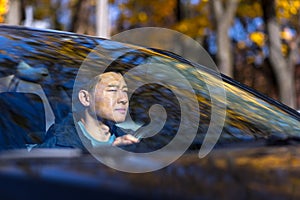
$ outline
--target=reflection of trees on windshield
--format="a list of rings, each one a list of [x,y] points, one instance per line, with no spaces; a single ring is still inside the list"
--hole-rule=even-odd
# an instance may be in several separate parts
[[[297,135],[300,130],[300,126],[298,121],[280,109],[241,89],[228,83],[224,83],[227,97],[227,113],[225,126],[221,137],[221,141],[250,140],[257,138],[265,138],[273,134],[282,134]],[[141,59],[137,53],[135,57],[131,55],[129,59],[123,59],[122,61],[129,65],[131,61],[141,60],[140,64],[149,63],[163,63],[173,67],[185,76],[193,86],[198,98],[201,115],[199,131],[199,134],[206,133],[210,120],[211,101],[209,92],[207,88],[207,84],[213,87],[216,87],[220,84],[217,84],[219,80],[217,78],[205,71],[201,71],[189,65],[164,56],[154,54],[145,60],[145,58]],[[152,92],[149,87],[149,90],[145,90],[147,98],[138,99],[142,103],[134,105],[138,108],[143,108],[143,102],[152,101],[149,99],[156,99],[157,94],[154,90],[158,88],[153,88]],[[187,97],[186,99],[192,98],[188,92],[178,84],[175,89],[181,91]],[[160,102],[173,101],[166,95],[160,94]],[[135,77],[130,77],[139,82],[139,75]],[[221,104],[221,97],[215,96],[215,97]],[[144,107],[143,111],[136,113],[141,113],[148,110]],[[202,139],[204,137],[198,135],[198,139]],[[146,53],[151,55],[151,50]],[[178,112],[172,113],[178,115]]]
[[[225,133],[235,137],[236,138],[244,139],[246,140],[256,138],[269,136],[270,134],[281,133],[279,134],[297,135],[300,130],[300,126],[299,121],[289,115],[280,109],[253,95],[239,88],[227,83],[223,83],[226,90],[227,102],[227,110],[226,125],[225,123],[223,138],[226,138]],[[204,72],[201,74],[206,77],[206,78],[206,83],[211,84],[219,80]],[[211,80],[211,82],[207,81],[207,80]]]
[[[279,133],[291,135],[298,135],[300,128],[299,121],[291,117],[287,114],[281,110],[254,96],[228,84],[226,86],[228,93],[227,97],[229,106],[232,110],[229,110],[229,116],[236,119],[242,120],[253,125],[247,128],[257,129],[261,132],[267,133],[269,134],[278,132]],[[239,128],[246,123],[235,123],[234,125]]]

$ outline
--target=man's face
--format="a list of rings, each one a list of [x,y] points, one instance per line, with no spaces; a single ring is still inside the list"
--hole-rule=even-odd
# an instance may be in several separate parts
[[[128,101],[127,90],[128,92],[127,86],[121,74],[116,73],[112,72],[108,72],[101,75],[101,79],[99,83],[95,87],[94,103],[96,115],[101,118],[113,121],[117,123],[125,121],[126,114],[128,109]]]

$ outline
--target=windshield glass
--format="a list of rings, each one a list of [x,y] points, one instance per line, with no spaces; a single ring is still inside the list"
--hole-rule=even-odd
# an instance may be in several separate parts
[[[226,93],[226,102],[222,102],[222,98],[217,96],[215,97],[220,104],[226,104],[227,109],[226,114],[226,119],[219,143],[233,142],[241,140],[244,141],[254,140],[260,138],[267,138],[271,135],[283,135],[280,137],[291,136],[299,136],[300,128],[299,120],[292,116],[282,109],[262,99],[255,95],[227,82],[223,82]],[[179,71],[188,79],[196,93],[199,104],[201,118],[199,122],[199,128],[196,142],[201,143],[209,125],[211,113],[211,99],[208,86],[217,88],[220,84],[220,80],[210,73],[203,67],[196,68],[190,65],[171,58],[155,55],[151,55],[146,59],[140,55],[136,54],[136,58],[132,55],[128,55],[128,59],[121,59],[127,64],[135,65],[140,64],[151,63],[152,65],[159,64],[167,65]],[[136,90],[136,96],[140,97],[135,100],[139,103],[132,103],[131,106],[133,116],[137,120],[145,118],[141,113],[148,113],[149,106],[159,102],[169,109],[167,113],[173,117],[170,127],[176,128],[180,122],[180,110],[178,107],[178,101],[171,95],[172,91],[155,84],[150,84]],[[172,88],[178,91],[186,91],[184,86],[179,83]],[[140,74],[136,74],[135,81],[139,81]],[[192,95],[187,92],[184,93],[187,98]],[[136,63],[137,59],[141,62]]]
[[[117,124],[122,128],[131,130],[135,136],[142,138],[146,147],[161,148],[170,142],[176,134],[182,122],[189,126],[197,127],[197,134],[193,144],[201,144],[206,133],[211,120],[211,99],[208,86],[217,90],[220,84],[218,79],[204,67],[200,66],[195,67],[177,56],[164,55],[148,49],[140,48],[107,40],[103,40],[91,37],[67,34],[11,29],[2,27],[0,34],[0,91],[1,110],[2,114],[0,119],[1,149],[26,148],[30,150],[44,143],[47,139],[49,131],[61,124],[72,114],[72,98],[74,84],[80,68],[87,58],[93,60],[89,69],[97,69],[101,66],[105,66],[106,70],[116,70],[123,73],[128,72],[126,79],[128,83],[133,82],[140,86],[129,92],[130,96],[128,115],[124,123]],[[282,137],[289,136],[299,136],[300,126],[298,119],[290,115],[283,109],[229,82],[224,82],[224,87],[226,91],[226,102],[221,98],[215,97],[218,103],[227,105],[226,118],[219,144],[231,142],[250,141],[275,135]],[[188,81],[192,89],[188,88],[185,82],[178,81],[175,77],[166,76],[162,73],[158,73],[157,69],[164,69],[173,70]],[[159,82],[145,82],[145,71],[132,70],[146,66],[148,75],[158,80],[167,80],[173,83],[167,87]],[[183,97],[186,108],[191,111],[184,122],[180,100],[178,95]],[[137,131],[145,126],[150,133],[156,133],[145,137],[145,131]],[[158,116],[151,116],[151,108],[161,114]],[[55,129],[62,131],[75,131],[68,126],[63,129]],[[191,102],[195,94],[197,102],[196,106]],[[95,47],[100,46],[100,50],[94,51]],[[196,115],[200,116],[198,121]],[[63,145],[59,147],[67,147]]]

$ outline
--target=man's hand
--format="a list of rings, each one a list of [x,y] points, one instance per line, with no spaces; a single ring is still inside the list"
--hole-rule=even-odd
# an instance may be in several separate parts
[[[137,143],[140,141],[137,138],[130,134],[127,134],[120,137],[117,137],[113,143],[112,145],[115,146],[126,145],[135,144],[133,143]]]

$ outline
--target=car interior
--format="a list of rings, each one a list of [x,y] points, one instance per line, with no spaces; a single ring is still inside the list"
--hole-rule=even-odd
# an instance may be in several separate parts
[[[36,94],[31,93],[15,92],[2,92],[0,95],[0,106],[1,110],[0,121],[0,130],[1,136],[0,143],[0,147],[5,149],[20,148],[26,148],[36,144],[42,143],[44,139],[46,130],[46,122],[45,111],[42,99]]]
[[[0,149],[26,148],[29,150],[36,145],[42,143],[44,140],[46,132],[54,122],[55,118],[52,109],[46,96],[41,86],[34,77],[41,76],[37,71],[32,71],[30,66],[26,64],[28,68],[20,70],[19,65],[25,65],[25,61],[21,61],[18,66],[16,74],[6,76],[0,78],[0,106],[1,110],[0,123]]]

